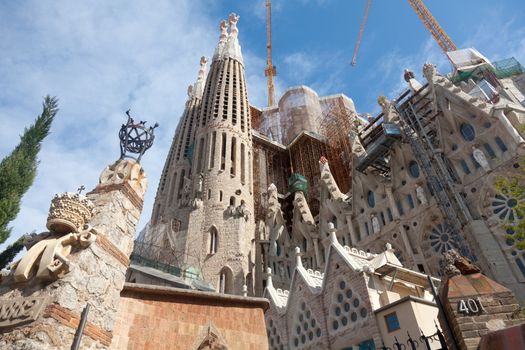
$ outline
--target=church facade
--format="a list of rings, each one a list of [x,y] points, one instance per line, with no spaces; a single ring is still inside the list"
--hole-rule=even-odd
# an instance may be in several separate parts
[[[520,160],[525,150],[525,141],[518,127],[525,119],[525,69],[514,59],[492,63],[472,48],[448,53],[454,69],[451,74],[440,74],[431,63],[423,67],[424,82],[418,81],[412,72],[406,71],[407,91],[391,100],[381,96],[378,100],[382,111],[376,118],[364,117],[356,111],[352,100],[343,94],[320,97],[312,89],[302,86],[287,90],[276,106],[260,109],[249,104],[242,56],[238,39],[237,16],[231,15],[228,23],[222,21],[219,41],[206,74],[206,60],[202,59],[198,80],[188,91],[188,101],[176,131],[160,182],[149,227],[140,237],[142,242],[171,251],[179,268],[197,275],[219,292],[260,296],[268,285],[267,268],[272,269],[272,288],[289,289],[297,262],[296,247],[300,248],[301,263],[305,269],[322,272],[329,266],[330,226],[341,244],[373,254],[383,251],[387,242],[404,268],[441,277],[442,253],[455,248],[479,265],[486,274],[513,291],[521,301],[525,298],[525,253],[515,246],[510,225],[521,217],[515,206],[524,198],[512,198],[494,186],[498,179],[522,171]]]

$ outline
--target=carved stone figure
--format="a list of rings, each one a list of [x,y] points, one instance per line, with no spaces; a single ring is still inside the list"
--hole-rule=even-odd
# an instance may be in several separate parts
[[[202,195],[203,189],[204,174],[202,172],[197,176],[199,176],[197,188],[197,193],[199,196]]]
[[[484,152],[479,149],[473,146],[472,145],[473,155],[474,159],[479,163],[484,170],[488,172],[489,171],[491,170],[490,166],[486,158]]]
[[[191,98],[193,95],[193,87],[192,85],[188,85],[187,92],[188,97]]]
[[[394,113],[393,108],[393,106],[392,102],[388,100],[385,96],[381,95],[380,95],[377,100],[378,103],[382,109],[384,121],[389,122],[391,122],[397,119],[397,113]]]
[[[433,79],[437,72],[436,69],[435,65],[429,63],[425,63],[423,67],[423,74],[429,83],[433,81]]]
[[[428,204],[428,202],[425,193],[424,189],[419,185],[417,185],[416,190],[416,195],[419,201],[422,205],[424,205]]]
[[[241,204],[235,209],[235,215],[239,217],[245,217],[243,218],[247,221],[249,218],[250,213],[246,207],[244,200],[241,200]]]
[[[375,234],[379,233],[380,229],[380,225],[377,216],[373,215],[372,218],[372,223],[373,231]]]

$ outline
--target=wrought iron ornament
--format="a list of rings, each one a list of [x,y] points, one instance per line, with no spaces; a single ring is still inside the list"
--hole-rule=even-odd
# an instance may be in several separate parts
[[[135,123],[134,119],[130,116],[130,109],[126,113],[128,118],[127,123],[122,125],[119,134],[121,156],[120,154],[120,159],[126,158],[125,157],[134,159],[139,163],[142,156],[152,145],[155,137],[154,133],[154,129],[160,125],[157,123],[152,127],[145,127],[146,121],[140,121],[139,123]],[[131,157],[125,153],[133,153],[138,154],[138,158]]]

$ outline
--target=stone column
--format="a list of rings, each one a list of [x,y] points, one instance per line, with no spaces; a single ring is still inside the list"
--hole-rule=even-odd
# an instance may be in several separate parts
[[[92,217],[85,221],[91,226],[74,229],[69,233],[48,222],[49,233],[44,233],[33,237],[33,244],[27,255],[34,258],[22,260],[9,276],[4,276],[0,285],[0,349],[70,349],[79,323],[82,311],[87,304],[91,306],[80,348],[108,348],[111,344],[113,327],[117,313],[120,296],[125,280],[125,274],[133,247],[133,239],[141,211],[147,182],[145,174],[139,163],[133,160],[119,160],[105,169],[101,175],[99,185],[85,197],[77,194],[57,195],[51,207],[52,217],[66,222],[77,215],[84,202],[91,201]],[[42,256],[34,253],[39,247],[46,247]]]

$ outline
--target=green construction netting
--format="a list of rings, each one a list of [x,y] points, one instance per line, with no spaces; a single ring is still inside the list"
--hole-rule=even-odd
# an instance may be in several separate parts
[[[505,59],[492,63],[492,65],[484,65],[476,68],[470,71],[466,71],[458,72],[451,80],[455,83],[466,81],[471,78],[475,81],[478,81],[485,77],[485,73],[492,73],[499,79],[507,78],[513,76],[525,73],[524,67],[513,57],[511,58]]]

